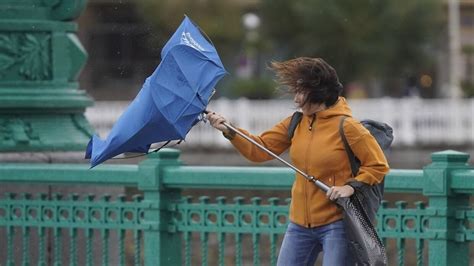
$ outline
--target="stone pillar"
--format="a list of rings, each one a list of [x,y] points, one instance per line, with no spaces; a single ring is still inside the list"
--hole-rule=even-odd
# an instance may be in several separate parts
[[[75,162],[88,163],[83,158],[87,144],[93,132],[84,115],[85,108],[94,102],[86,94],[84,90],[79,90],[77,77],[87,58],[87,54],[76,36],[77,25],[74,21],[85,8],[87,0],[0,0],[0,163],[11,162],[33,162],[38,163]],[[124,193],[124,188],[115,186],[93,187],[80,185],[72,186],[59,186],[47,184],[5,184],[0,187],[0,196],[6,192],[38,194],[42,193],[48,197],[58,194],[67,196],[76,193],[80,195],[91,193],[98,195],[116,195]],[[33,239],[30,253],[32,265],[37,262],[39,256],[51,259],[54,255],[54,249],[47,249],[42,253],[38,251],[37,243]],[[110,250],[109,264],[118,265],[118,249]],[[42,247],[54,246],[53,234],[46,230],[47,239]],[[69,265],[67,249],[63,249],[62,264]],[[22,255],[22,249],[15,249],[13,256],[19,259]],[[84,237],[81,233],[77,238],[78,245],[84,246]],[[77,256],[85,259],[85,250],[79,250]],[[21,241],[21,234],[16,233],[14,241]],[[71,236],[63,234],[63,241],[68,242]],[[96,257],[93,262],[99,264],[101,257]],[[0,231],[0,240],[6,234]]]
[[[84,115],[85,108],[93,103],[83,90],[79,90],[77,76],[85,62],[87,55],[76,35],[77,25],[73,21],[85,7],[86,0],[1,0],[0,5],[0,152],[84,151],[92,132],[91,128]]]

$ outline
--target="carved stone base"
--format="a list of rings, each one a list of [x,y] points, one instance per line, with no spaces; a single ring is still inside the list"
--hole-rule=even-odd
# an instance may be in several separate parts
[[[17,114],[5,115],[0,114],[0,152],[47,151],[84,151],[91,136],[93,131],[83,114],[27,114],[21,115]]]

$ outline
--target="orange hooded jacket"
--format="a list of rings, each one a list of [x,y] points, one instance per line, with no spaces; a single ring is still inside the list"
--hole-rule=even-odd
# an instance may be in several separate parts
[[[343,186],[352,176],[350,164],[339,133],[339,124],[342,116],[348,116],[344,123],[344,131],[349,144],[355,155],[362,163],[355,179],[368,184],[380,183],[389,170],[388,163],[381,149],[367,129],[352,117],[352,113],[345,99],[341,96],[336,104],[311,116],[304,116],[297,127],[291,140],[288,136],[288,128],[292,116],[287,117],[272,128],[257,136],[251,135],[247,131],[239,129],[244,133],[276,154],[280,154],[289,148],[292,164],[306,173],[319,179],[329,186]],[[296,173],[296,178],[293,184],[291,193],[290,220],[295,223],[307,227],[314,227],[329,224],[342,218],[342,214],[335,204],[327,199],[324,192],[300,175]],[[231,141],[234,147],[246,158],[255,162],[263,162],[274,158],[240,136],[236,135]]]

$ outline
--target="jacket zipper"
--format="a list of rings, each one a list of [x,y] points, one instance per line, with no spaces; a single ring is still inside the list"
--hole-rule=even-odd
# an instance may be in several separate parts
[[[310,131],[310,138],[309,143],[307,147],[306,153],[305,168],[305,172],[308,173],[308,166],[309,156],[311,148],[310,149],[313,137],[313,133],[312,128],[313,130],[313,125],[316,119],[316,114],[313,114],[308,130]],[[305,204],[305,224],[309,225],[307,227],[311,227],[309,216],[308,203],[308,198],[307,191],[306,187],[308,182],[307,183],[305,179],[303,190],[304,188]]]
[[[308,129],[310,130],[308,131],[312,131],[313,125],[315,121],[316,118],[316,114],[313,114],[310,124]]]

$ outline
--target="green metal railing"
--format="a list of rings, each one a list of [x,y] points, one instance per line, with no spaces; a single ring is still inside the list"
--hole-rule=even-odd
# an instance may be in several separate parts
[[[18,185],[70,187],[80,185],[83,189],[112,187],[133,189],[139,195],[93,195],[89,193],[41,193],[34,195],[19,192],[15,195],[9,191],[0,198],[0,265],[63,265],[196,265],[275,265],[279,246],[288,221],[288,194],[294,178],[292,171],[284,168],[254,167],[210,167],[182,166],[177,150],[166,150],[152,155],[137,166],[131,165],[104,165],[91,170],[85,165],[45,164],[0,164],[0,184]],[[422,170],[392,170],[386,178],[386,200],[378,212],[377,227],[387,246],[390,265],[471,265],[469,250],[474,234],[474,213],[469,200],[474,191],[474,171],[467,163],[469,155],[451,150],[432,154],[433,162]],[[406,201],[398,200],[408,197]]]

